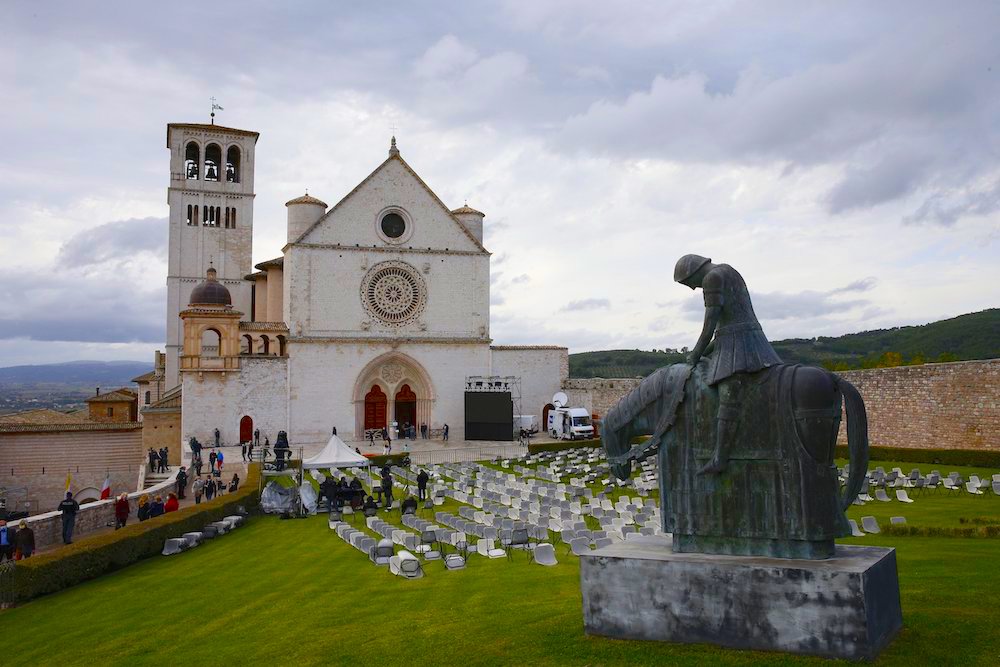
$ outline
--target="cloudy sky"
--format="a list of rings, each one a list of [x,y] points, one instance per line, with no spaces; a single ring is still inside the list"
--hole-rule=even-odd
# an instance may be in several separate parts
[[[701,326],[699,296],[670,281],[676,257],[693,251],[736,266],[746,279],[769,337],[812,337],[931,321],[1000,305],[1000,4],[993,2],[620,2],[569,0],[480,3],[177,2],[49,2],[12,0],[0,10],[0,365],[79,359],[148,359],[164,338],[168,161],[164,126],[169,122],[206,122],[212,95],[225,107],[219,123],[258,131],[254,261],[276,257],[284,239],[285,202],[305,190],[334,203],[383,160],[393,125],[403,155],[449,206],[471,205],[486,213],[486,246],[493,252],[492,333],[497,343],[559,343],[576,350],[691,346]]]

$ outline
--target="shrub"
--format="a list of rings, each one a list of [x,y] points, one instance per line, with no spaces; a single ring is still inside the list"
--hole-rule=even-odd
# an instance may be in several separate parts
[[[259,464],[251,464],[249,473],[241,488],[235,492],[152,519],[130,525],[114,532],[83,539],[17,563],[14,571],[13,594],[15,602],[22,603],[42,595],[53,593],[124,567],[160,553],[166,539],[180,537],[183,533],[201,530],[207,524],[233,514],[241,505],[252,513],[259,505]]]
[[[893,461],[986,468],[1000,468],[1000,451],[969,450],[955,449],[932,449],[871,446],[869,459],[883,461]],[[838,445],[836,455],[840,458],[849,458],[847,445]]]
[[[990,539],[1000,537],[1000,525],[993,525],[970,527],[918,526],[892,525],[886,527],[882,530],[883,534],[895,536],[940,537],[963,538],[985,538]]]

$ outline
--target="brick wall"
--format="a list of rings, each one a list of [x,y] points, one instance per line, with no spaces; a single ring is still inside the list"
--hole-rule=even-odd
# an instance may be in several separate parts
[[[856,386],[864,399],[869,423],[869,441],[874,445],[898,447],[968,449],[1000,449],[1000,359],[934,364],[841,372],[841,376]],[[840,441],[846,442],[843,424]]]
[[[142,437],[140,427],[110,431],[94,430],[45,432],[39,433],[0,433],[0,486],[27,489],[27,499],[42,513],[55,507],[64,497],[67,471],[72,474],[71,491],[77,493],[87,488],[99,490],[107,474],[111,475],[113,492],[132,491],[136,487],[140,462]]]
[[[973,449],[1000,449],[1000,359],[993,360],[932,364],[843,372],[839,374],[857,387],[865,401],[869,424],[870,444],[897,447]],[[563,385],[572,405],[578,405],[602,416],[639,383],[638,379],[592,379],[569,379]],[[842,424],[841,441],[847,442]]]

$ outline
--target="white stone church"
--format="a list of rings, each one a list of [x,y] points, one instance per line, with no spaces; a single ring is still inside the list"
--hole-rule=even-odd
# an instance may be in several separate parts
[[[148,406],[181,404],[181,436],[211,444],[216,427],[227,445],[249,440],[255,429],[273,441],[278,431],[286,430],[293,446],[325,443],[334,426],[343,439],[364,439],[366,431],[397,423],[426,424],[433,435],[448,423],[451,439],[464,439],[465,393],[470,375],[518,384],[520,413],[540,416],[568,375],[568,350],[560,346],[493,346],[490,334],[490,254],[483,244],[484,214],[466,206],[450,210],[400,155],[394,137],[387,158],[333,207],[309,195],[293,198],[287,205],[287,241],[279,256],[251,267],[256,132],[203,124],[169,124],[166,143],[170,150],[168,302],[165,363],[153,383],[139,388]]]

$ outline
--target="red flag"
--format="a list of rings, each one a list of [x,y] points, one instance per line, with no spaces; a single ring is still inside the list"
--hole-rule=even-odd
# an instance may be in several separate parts
[[[101,488],[100,499],[106,499],[110,498],[111,488],[110,490],[111,485],[110,476],[109,474],[104,481]]]

